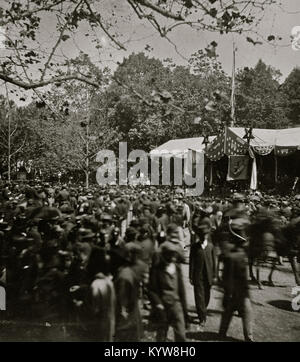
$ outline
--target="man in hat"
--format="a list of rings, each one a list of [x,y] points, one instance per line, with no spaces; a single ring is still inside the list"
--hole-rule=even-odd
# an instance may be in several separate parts
[[[101,225],[100,230],[100,243],[101,247],[104,247],[109,248],[113,230],[114,229],[113,220],[113,219],[111,215],[107,213],[103,213],[101,216],[101,222],[100,220]]]
[[[244,337],[246,341],[253,341],[252,328],[252,309],[249,290],[247,267],[247,257],[245,249],[246,240],[243,235],[244,230],[247,224],[245,219],[238,217],[229,221],[229,228],[230,232],[227,236],[226,248],[224,250],[224,263],[223,278],[224,296],[223,303],[224,311],[222,315],[219,333],[221,338],[225,338],[233,315],[234,311],[238,311],[242,318]]]
[[[169,326],[174,328],[175,342],[181,342],[186,341],[185,332],[185,323],[187,316],[187,307],[185,290],[181,268],[177,261],[178,259],[178,248],[174,243],[167,241],[160,245],[159,252],[159,257],[156,263],[152,265],[150,273],[149,293],[149,297],[152,303],[154,310],[154,315],[156,315],[157,333],[156,337],[158,342],[166,341]]]
[[[118,221],[120,225],[121,233],[121,237],[124,237],[127,225],[127,221],[130,204],[125,198],[126,197],[121,197],[116,200],[116,205],[114,209],[114,215]]]
[[[151,209],[150,204],[144,204],[142,208],[142,217],[146,219],[148,224],[152,227],[155,232],[156,234],[158,229],[158,225],[157,218],[151,213]]]
[[[178,255],[178,261],[182,263],[184,263],[185,262],[184,247],[185,246],[183,240],[182,236],[180,232],[181,230],[178,226],[178,225],[174,223],[170,223],[167,227],[166,238],[166,240],[172,243],[176,246]]]
[[[216,275],[216,260],[214,248],[210,238],[211,228],[210,218],[206,217],[202,219],[199,217],[193,221],[193,228],[196,235],[194,243],[191,246],[190,254],[189,273],[190,282],[194,288],[194,293],[196,308],[200,324],[200,330],[203,331],[205,326],[207,315],[207,309],[210,299],[211,287]]]
[[[90,254],[87,266],[87,274],[88,278],[91,283],[88,288],[86,302],[86,314],[84,320],[85,321],[89,340],[100,342],[113,342],[113,338],[115,330],[115,314],[116,302],[114,285],[111,279],[110,270],[110,260],[109,256],[104,249],[97,247],[93,247]]]
[[[135,256],[137,250],[133,246],[132,248],[114,247],[112,251],[114,275],[114,283],[116,294],[116,328],[115,341],[122,342],[139,342],[142,336],[142,325],[139,307],[139,296],[140,284],[143,276],[138,265],[137,266]]]

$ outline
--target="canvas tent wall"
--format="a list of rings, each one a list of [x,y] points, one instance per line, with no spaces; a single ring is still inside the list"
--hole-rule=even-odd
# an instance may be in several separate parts
[[[182,171],[183,175],[195,175],[195,170],[196,164],[199,164],[200,160],[204,160],[203,156],[205,148],[204,137],[197,137],[193,138],[178,139],[172,140],[165,143],[151,151],[149,155],[154,158],[158,158],[162,160],[160,161],[170,159],[171,175],[174,175],[174,166],[175,160],[182,165]],[[215,135],[208,138],[210,143],[215,139]]]
[[[179,139],[171,140],[165,143],[151,151],[150,155],[163,157],[172,156],[179,156],[186,155],[189,149],[199,152],[203,152],[205,147],[203,143],[204,137],[194,137],[196,138],[191,138]],[[217,137],[212,136],[208,138],[210,143]]]

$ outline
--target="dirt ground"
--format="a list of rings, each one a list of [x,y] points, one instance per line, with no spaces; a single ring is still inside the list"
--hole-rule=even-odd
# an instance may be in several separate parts
[[[258,342],[300,342],[300,311],[293,311],[291,302],[294,297],[292,294],[292,289],[295,285],[295,281],[289,264],[285,261],[283,266],[279,266],[273,277],[275,287],[264,286],[264,290],[259,290],[256,285],[251,285],[251,295],[253,304],[254,324],[254,339]],[[60,325],[53,326],[36,326],[26,323],[14,323],[0,319],[0,341],[81,341],[82,339],[79,334],[70,333]],[[205,330],[204,332],[197,332],[197,318],[195,310],[193,289],[188,280],[188,265],[184,263],[183,270],[187,292],[187,296],[189,308],[189,312],[193,320],[187,333],[187,337],[189,341],[218,341],[218,332],[222,310],[222,300],[223,294],[221,288],[217,286],[213,286],[210,303],[208,308],[209,314]],[[228,333],[228,341],[243,341],[242,322],[238,316],[234,316],[232,320]],[[148,312],[143,310],[144,337],[142,341],[155,341],[155,333],[148,323]],[[267,266],[262,269],[262,280],[267,280],[268,270]],[[168,340],[173,341],[173,333],[171,327],[168,334]]]
[[[256,285],[251,285],[251,296],[253,307],[253,331],[255,341],[260,342],[300,342],[300,310],[297,312],[292,309],[292,288],[295,287],[295,280],[288,262],[284,262],[284,266],[278,266],[278,270],[274,272],[273,279],[275,287],[264,285],[264,290],[259,290]],[[221,289],[217,286],[213,286],[210,303],[208,307],[209,314],[204,332],[197,332],[197,319],[195,309],[193,289],[188,280],[188,266],[183,264],[183,269],[187,290],[187,296],[190,314],[194,318],[187,335],[189,341],[218,341],[218,332],[222,310],[222,300],[223,294]],[[243,341],[242,319],[237,316],[233,316],[228,333],[228,341]],[[268,265],[262,269],[262,281],[267,280],[269,270]],[[154,333],[145,331],[145,340],[155,340]],[[172,340],[172,331],[170,330],[168,336]]]

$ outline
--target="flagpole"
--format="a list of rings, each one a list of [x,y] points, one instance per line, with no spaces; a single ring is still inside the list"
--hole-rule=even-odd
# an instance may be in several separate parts
[[[274,180],[275,184],[277,183],[278,175],[278,161],[276,153],[276,139],[275,137],[275,141],[274,152],[273,150],[274,154]]]
[[[235,42],[233,42],[233,59],[232,76],[232,80],[231,99],[231,119],[230,126],[232,127],[234,126],[235,116],[235,77],[236,55],[236,51]]]

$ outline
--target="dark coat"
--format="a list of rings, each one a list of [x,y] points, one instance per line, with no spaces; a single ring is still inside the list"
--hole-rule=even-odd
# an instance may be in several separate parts
[[[247,256],[243,249],[233,249],[232,251],[227,253],[224,258],[223,284],[224,288],[224,304],[226,305],[227,301],[231,301],[237,309],[243,308],[243,303],[245,299],[250,297],[249,290],[248,278],[247,267]]]
[[[139,297],[140,283],[143,276],[134,268],[130,266],[127,266],[120,269],[117,274],[114,281],[117,305],[116,308],[116,341],[133,341],[135,342],[139,341],[142,335],[142,325],[138,303]],[[128,314],[126,318],[121,314],[123,308]]]
[[[191,245],[190,255],[189,272],[189,277],[193,284],[198,284],[206,278],[209,284],[212,285],[213,279],[216,275],[215,250],[213,244],[209,242],[208,243],[205,249],[202,249],[201,244],[197,242]]]
[[[174,304],[174,302],[178,301],[181,303],[184,314],[187,315],[187,306],[186,295],[182,272],[180,264],[176,264],[177,286],[177,292],[173,287],[174,277],[167,273],[165,265],[158,257],[157,262],[153,263],[150,273],[149,294],[149,298],[154,306],[161,304],[167,309]]]

